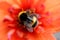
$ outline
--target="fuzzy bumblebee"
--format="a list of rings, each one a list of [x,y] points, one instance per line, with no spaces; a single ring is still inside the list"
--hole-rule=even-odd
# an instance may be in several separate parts
[[[19,13],[18,18],[20,22],[21,20],[21,24],[22,22],[23,24],[29,32],[33,32],[33,31],[37,24],[37,17],[30,11],[23,11]]]

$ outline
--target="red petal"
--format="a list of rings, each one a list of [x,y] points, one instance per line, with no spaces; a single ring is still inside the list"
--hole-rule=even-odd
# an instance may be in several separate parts
[[[52,33],[59,31],[60,31],[60,0],[52,0],[54,1],[50,0],[47,0],[45,3],[46,7],[45,11],[49,11],[49,13],[50,11],[49,16],[46,17],[48,21],[49,17],[51,20],[50,24],[49,25],[46,29],[51,30]],[[44,23],[46,24],[48,23]],[[54,2],[54,3],[53,4],[53,2]],[[46,26],[47,26],[48,25],[46,25]]]
[[[20,35],[17,35],[15,32],[13,36],[12,35],[12,40],[17,40],[15,39],[20,40],[20,39],[23,40],[56,40],[51,33],[45,32],[41,32],[38,34],[34,32],[32,33],[27,32],[27,33],[19,32],[20,34]],[[24,35],[22,37],[21,34],[21,33]]]
[[[35,8],[37,6],[38,7],[37,3],[38,5],[39,3],[39,5],[45,1],[46,0],[19,0],[21,1],[21,5],[23,9]]]

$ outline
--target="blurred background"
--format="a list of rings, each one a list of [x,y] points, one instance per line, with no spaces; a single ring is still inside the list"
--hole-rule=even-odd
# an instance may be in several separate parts
[[[56,33],[53,35],[55,36],[57,40],[60,40],[60,32]]]

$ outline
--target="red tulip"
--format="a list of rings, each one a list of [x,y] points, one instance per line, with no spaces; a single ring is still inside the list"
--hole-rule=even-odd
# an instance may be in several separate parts
[[[52,35],[55,33],[59,31],[60,31],[60,16],[59,18],[60,14],[60,10],[59,12],[60,8],[60,1],[58,0],[0,0],[0,40],[56,40],[54,36]],[[22,12],[26,11],[24,12],[28,11],[29,9],[29,13],[31,10],[31,14],[35,15],[34,14],[36,15],[37,23],[37,25],[36,26],[31,28],[31,29],[26,28],[29,26],[31,25],[28,25],[29,23],[26,25],[21,24],[20,22],[21,20],[20,21],[19,16],[21,15],[21,11]],[[26,21],[27,22],[22,22],[24,23],[28,22]],[[31,17],[28,15],[27,15],[27,16]]]

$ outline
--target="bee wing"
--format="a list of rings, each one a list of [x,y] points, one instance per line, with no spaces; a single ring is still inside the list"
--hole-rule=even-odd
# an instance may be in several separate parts
[[[26,28],[29,32],[33,32],[33,27],[26,27]]]
[[[24,22],[24,24],[26,27],[26,28],[29,32],[33,32],[33,28],[32,25],[27,22]]]

